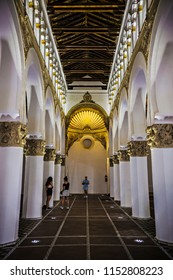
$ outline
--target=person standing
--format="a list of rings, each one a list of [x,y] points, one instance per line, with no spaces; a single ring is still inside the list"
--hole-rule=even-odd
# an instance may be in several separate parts
[[[63,190],[61,192],[61,203],[60,208],[63,209],[64,209],[65,202],[66,200],[66,209],[69,209],[69,189],[70,183],[68,181],[68,177],[66,176],[64,177]]]
[[[48,178],[45,185],[46,187],[46,192],[47,196],[46,203],[46,209],[51,209],[49,206],[49,202],[52,196],[53,190],[53,179],[51,176],[49,177]]]
[[[88,196],[88,191],[89,181],[86,175],[85,178],[82,182],[84,193],[84,198],[87,198]]]

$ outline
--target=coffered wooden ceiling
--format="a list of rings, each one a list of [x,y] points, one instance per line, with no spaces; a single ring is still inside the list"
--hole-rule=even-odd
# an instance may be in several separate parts
[[[101,85],[102,89],[107,89],[108,82],[117,41],[125,8],[125,0],[113,0],[109,1],[105,0],[82,0],[80,1],[76,0],[47,0],[47,9],[53,32],[54,38],[55,38],[67,83],[68,89],[73,89],[74,82],[89,82],[94,85],[97,83]]]

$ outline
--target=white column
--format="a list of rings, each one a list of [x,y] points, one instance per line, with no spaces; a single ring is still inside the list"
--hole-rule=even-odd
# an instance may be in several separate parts
[[[114,154],[114,200],[120,201],[120,185],[119,170],[119,161],[116,154],[115,156]]]
[[[36,219],[40,219],[42,216],[42,208],[43,204],[42,203],[43,181],[43,165],[44,145],[44,141],[39,139],[27,139],[26,148],[25,172],[23,204],[22,217],[23,218]]]
[[[130,164],[129,157],[127,151],[128,150],[120,150],[119,153],[119,158],[120,164],[119,162],[120,180],[120,203],[122,207],[130,207],[132,206],[131,197],[131,190],[130,173]]]
[[[46,153],[44,157],[44,161],[43,184],[43,204],[47,203],[46,202],[46,188],[45,184],[47,180],[47,178],[51,176],[53,179],[53,187],[54,185],[55,164],[55,150],[50,148],[50,149],[48,148],[44,151],[46,151]],[[52,197],[49,203],[49,207],[53,207],[54,195],[54,188],[53,191]]]
[[[138,218],[143,218],[145,219],[150,218],[149,194],[148,176],[147,161],[147,157],[146,155],[148,151],[147,148],[147,142],[145,141],[131,141],[129,144],[131,156],[130,158],[130,162],[131,184],[132,206],[132,216]]]
[[[61,169],[60,184],[60,189],[62,187],[64,180],[63,179],[66,175],[66,160],[65,155],[61,155],[62,162],[61,165]]]
[[[130,161],[131,171],[131,182],[132,202],[132,216],[136,217],[137,218],[143,218],[145,219],[150,218],[149,196],[148,176],[147,165],[147,158],[145,157],[131,157]]]
[[[1,161],[0,168],[0,245],[15,242],[18,238],[18,232],[20,212],[21,193],[22,179],[23,155],[23,144],[22,125],[19,123],[11,122],[0,122],[0,157]]]
[[[154,203],[155,218],[156,230],[156,238],[161,241],[171,243],[173,243],[173,124],[155,124],[147,129],[147,131],[149,142],[150,147],[151,145],[152,170],[153,174],[153,181]]]
[[[58,153],[56,156],[55,163],[55,173],[54,178],[55,176],[54,181],[54,200],[58,201],[59,199],[60,201],[60,196],[61,180],[61,161],[62,163],[61,157]]]
[[[110,197],[114,197],[114,168],[113,157],[110,157],[109,160],[110,167],[109,170],[109,175],[110,173],[109,177],[110,189]]]
[[[156,238],[161,241],[170,242],[168,243],[173,243],[173,168],[172,170],[173,164],[173,148],[163,148],[157,149],[151,149],[152,159],[153,181],[154,203],[155,216],[156,230]]]

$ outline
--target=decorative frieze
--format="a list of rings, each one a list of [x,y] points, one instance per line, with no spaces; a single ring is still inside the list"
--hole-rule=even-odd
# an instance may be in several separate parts
[[[5,147],[23,147],[25,144],[26,130],[26,126],[23,124],[19,122],[0,122],[0,146]]]
[[[126,161],[124,162],[130,161],[130,157],[128,153],[128,152],[127,148],[126,150],[119,150],[118,153],[118,157],[119,161]]]
[[[173,124],[168,124],[162,123],[164,124],[155,124],[147,128],[146,133],[147,131],[147,135],[148,145],[153,148],[173,148]]]
[[[45,152],[45,141],[41,139],[26,139],[25,151],[25,155],[28,156],[44,156]]]
[[[133,157],[143,157],[148,155],[149,153],[149,147],[147,143],[147,141],[130,141],[128,144],[128,154]]]
[[[45,150],[44,161],[55,161],[56,156],[55,149],[50,148],[46,148]]]
[[[55,163],[56,164],[61,164],[62,162],[62,158],[60,154],[56,154]]]

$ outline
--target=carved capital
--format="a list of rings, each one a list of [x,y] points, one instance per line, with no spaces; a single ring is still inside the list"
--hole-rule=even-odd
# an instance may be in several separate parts
[[[143,157],[148,155],[149,153],[149,147],[147,143],[147,141],[130,141],[128,144],[128,154],[133,157]]]
[[[165,124],[155,124],[147,128],[146,133],[147,131],[147,135],[148,145],[153,148],[173,148],[173,124],[167,124],[163,123]]]
[[[55,163],[56,164],[61,164],[62,162],[62,158],[60,154],[56,154]]]
[[[129,158],[128,150],[119,150],[118,153],[118,157],[119,161],[130,161],[130,156]]]
[[[0,122],[0,146],[5,147],[23,147],[25,144],[26,130],[26,126],[23,124],[19,122]]]
[[[119,161],[118,154],[114,154],[113,158],[114,156],[114,164],[119,164]]]
[[[65,155],[61,155],[61,166],[65,166]]]
[[[44,156],[45,152],[45,141],[41,139],[26,139],[25,151],[25,155],[28,156]]]
[[[55,149],[50,148],[46,148],[45,150],[44,161],[55,161],[56,156]]]
[[[114,165],[114,157],[112,155],[109,159],[109,163],[110,167],[113,167]]]

